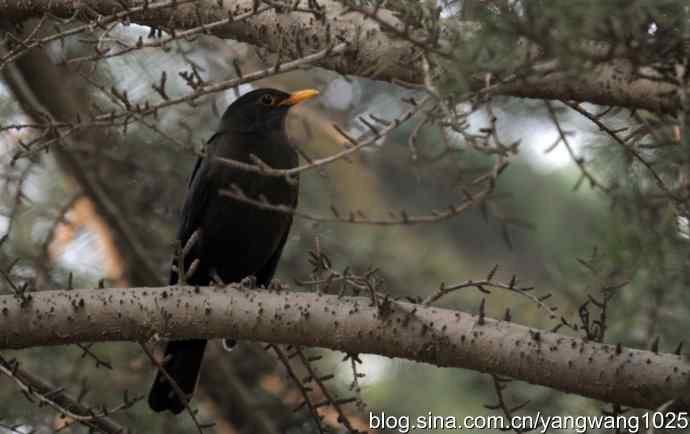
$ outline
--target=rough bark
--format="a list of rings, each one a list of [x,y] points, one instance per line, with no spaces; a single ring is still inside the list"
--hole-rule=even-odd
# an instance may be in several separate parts
[[[21,296],[11,295],[0,296],[0,349],[115,340],[144,341],[156,333],[167,338],[220,338],[230,335],[238,339],[329,348],[350,353],[371,353],[420,361],[444,367],[459,367],[506,376],[621,405],[653,409],[668,401],[682,396],[688,382],[689,365],[685,356],[650,352],[607,345],[451,310],[389,301],[379,309],[367,298],[284,291],[255,290],[234,286],[223,288],[161,287],[35,292]]]
[[[227,18],[229,13],[237,17],[254,9],[254,0],[223,1],[201,0],[171,8],[162,8],[131,14],[131,22],[174,30],[195,28],[203,24],[216,23],[207,31],[223,38],[238,40],[279,53],[282,60],[289,60],[322,50],[334,41],[343,40],[350,44],[344,55],[321,59],[317,65],[346,74],[391,81],[396,80],[420,84],[424,83],[425,72],[419,45],[400,38],[400,33],[405,33],[405,27],[393,11],[381,8],[376,13],[376,21],[359,12],[344,13],[343,2],[327,0],[318,2],[324,7],[325,15],[321,20],[310,13],[299,12],[279,13],[272,8],[247,19],[221,24],[217,22]],[[527,80],[518,80],[493,89],[492,93],[513,96],[589,102],[598,104],[672,112],[682,107],[678,90],[674,85],[658,80],[642,77],[632,61],[622,58],[598,59],[592,68],[581,68],[571,73],[560,72],[534,76]],[[48,13],[64,18],[73,17],[76,10],[86,19],[93,18],[95,12],[105,15],[122,11],[121,2],[113,0],[100,0],[88,2],[89,10],[82,3],[69,0],[14,0],[0,4],[0,15],[13,21],[18,21]],[[479,70],[474,77],[466,77],[472,90],[479,90],[486,85],[486,75]],[[454,23],[454,34],[459,33],[469,40],[476,26],[471,23]],[[516,42],[516,64],[526,49]],[[644,77],[654,77],[654,72],[643,67]],[[143,1],[131,1],[131,7],[141,6]],[[600,47],[592,55],[602,57]],[[462,50],[462,46],[453,41],[456,50]],[[616,51],[604,50],[612,55],[617,55]]]

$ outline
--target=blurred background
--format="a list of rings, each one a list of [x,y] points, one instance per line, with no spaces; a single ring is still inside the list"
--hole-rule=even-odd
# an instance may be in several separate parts
[[[476,313],[483,298],[489,317],[502,318],[509,307],[513,321],[551,330],[560,324],[561,316],[574,325],[583,323],[583,307],[592,321],[601,318],[601,307],[590,301],[607,299],[605,341],[645,349],[659,338],[661,351],[674,351],[690,326],[688,282],[688,225],[679,202],[662,196],[649,172],[593,123],[564,104],[552,102],[553,110],[569,141],[566,147],[544,101],[494,96],[489,105],[467,105],[466,135],[408,123],[353,157],[301,175],[300,210],[328,216],[331,204],[341,210],[365,210],[374,217],[395,208],[416,216],[463,201],[463,183],[494,163],[492,157],[469,144],[466,137],[492,127],[503,143],[520,143],[498,180],[496,197],[486,209],[471,209],[454,218],[432,224],[377,226],[363,224],[321,223],[297,217],[276,276],[296,289],[314,273],[307,254],[317,248],[330,259],[333,269],[363,272],[376,267],[385,292],[394,296],[426,298],[442,285],[482,279],[497,265],[496,279],[507,282],[514,276],[537,295],[551,294],[547,304],[558,307],[558,319],[551,320],[529,299],[497,288],[488,295],[470,288],[440,299],[441,306]],[[28,282],[37,289],[153,285],[165,283],[186,185],[198,153],[216,128],[220,115],[237,96],[259,86],[291,90],[318,88],[322,96],[290,112],[289,132],[309,157],[318,158],[342,150],[346,143],[333,127],[335,123],[355,138],[368,132],[360,117],[369,114],[391,120],[407,109],[401,99],[424,95],[422,90],[310,68],[278,75],[160,111],[157,116],[133,118],[126,128],[87,128],[76,133],[70,146],[26,146],[48,131],[8,128],[0,134],[1,183],[0,188],[0,267],[16,282]],[[73,121],[77,113],[114,111],[113,86],[133,102],[157,97],[151,88],[167,70],[167,93],[172,97],[190,92],[179,71],[196,71],[208,82],[236,77],[235,62],[246,72],[264,67],[252,47],[206,35],[95,62],[78,60],[93,53],[93,44],[134,44],[151,33],[149,27],[117,24],[106,35],[94,33],[64,39],[27,54],[5,68],[0,79],[0,116],[3,126],[44,121],[49,115],[57,122]],[[258,343],[243,342],[233,353],[223,353],[215,342],[203,370],[197,402],[200,420],[215,420],[211,433],[260,432],[258,420],[285,418],[294,432],[309,432],[308,421],[284,415],[301,400],[273,354]],[[428,414],[454,416],[500,414],[484,406],[497,403],[491,375],[361,354],[361,397],[367,407],[347,406],[352,422],[365,429],[368,413],[413,416]],[[146,393],[154,376],[151,363],[135,343],[106,343],[87,346],[51,347],[2,353],[21,362],[23,367],[94,406],[113,406]],[[25,399],[9,378],[0,376],[0,432],[82,432],[87,429]],[[644,121],[662,133],[645,138],[641,151],[663,173],[677,173],[688,160],[684,140],[675,140],[666,119],[622,110],[606,114],[610,128],[633,128]],[[530,401],[519,413],[595,415],[610,405],[540,387],[510,382],[504,396],[515,405]],[[143,400],[112,416],[137,432],[193,432],[191,418],[153,415]],[[338,396],[352,396],[352,368],[342,354],[310,348],[307,353],[324,357],[316,363],[323,373],[335,373],[329,385]],[[606,192],[581,177],[580,156],[594,179],[614,188]],[[322,409],[328,425],[339,430],[333,410]],[[409,137],[416,133],[415,160]],[[593,112],[603,109],[584,103],[583,108]]]

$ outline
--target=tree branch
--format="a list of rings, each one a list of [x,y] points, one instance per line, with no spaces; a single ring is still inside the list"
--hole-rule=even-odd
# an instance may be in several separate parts
[[[414,360],[447,367],[461,367],[526,381],[593,398],[628,406],[653,409],[684,394],[688,381],[689,365],[683,356],[622,348],[526,327],[508,322],[476,317],[468,313],[407,303],[380,300],[377,308],[368,298],[254,289],[234,285],[224,288],[203,288],[181,287],[55,290],[0,296],[0,349],[117,340],[139,341],[148,339],[155,333],[170,338],[220,338],[231,336],[238,339],[329,348],[350,353],[371,353]]]
[[[37,399],[44,405],[48,405],[60,411],[65,418],[69,417],[103,433],[110,434],[121,434],[129,432],[127,428],[119,424],[106,414],[98,414],[96,410],[85,406],[78,400],[71,397],[63,390],[51,386],[44,381],[25,370],[15,361],[8,361],[0,357],[0,374],[10,377],[27,395]],[[128,407],[143,397],[138,397],[133,400],[129,400],[119,407],[124,408]]]
[[[422,54],[428,47],[422,45],[414,35],[423,30],[407,27],[394,11],[383,8],[368,9],[364,7],[348,8],[348,1],[320,0],[320,12],[305,10],[288,11],[287,7],[272,7],[258,12],[255,0],[227,0],[222,2],[205,0],[184,3],[175,8],[162,7],[152,8],[141,7],[144,1],[130,1],[130,14],[118,0],[99,0],[86,3],[78,10],[74,9],[76,3],[70,0],[39,0],[31,2],[12,0],[0,5],[0,16],[17,21],[48,14],[68,19],[76,16],[83,20],[96,20],[98,14],[110,16],[127,12],[127,18],[132,22],[169,30],[195,29],[224,38],[239,40],[277,53],[281,61],[300,58],[327,48],[339,40],[349,43],[343,55],[319,59],[317,65],[343,73],[388,81],[423,84],[425,77]],[[556,61],[543,62],[535,68],[530,68],[529,76],[493,88],[491,93],[520,97],[567,100],[667,112],[677,111],[681,106],[676,85],[663,81],[650,67],[639,67],[635,60],[623,58],[624,53],[583,43],[593,57],[598,57],[591,67],[565,68]],[[470,42],[476,32],[477,23],[453,21],[453,32]],[[466,78],[474,92],[491,84],[481,70],[474,76]],[[528,53],[523,39],[515,43],[515,53]],[[463,50],[456,40],[452,44],[456,54]],[[268,7],[279,2],[263,1]],[[233,20],[228,17],[247,17],[241,20]],[[452,58],[451,65],[462,61]],[[522,56],[516,54],[516,65]]]

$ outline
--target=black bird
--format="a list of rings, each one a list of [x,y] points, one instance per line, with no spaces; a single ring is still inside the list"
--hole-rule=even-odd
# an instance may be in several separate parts
[[[288,169],[298,165],[298,154],[288,140],[285,128],[285,119],[290,107],[318,95],[318,90],[304,90],[290,94],[274,89],[258,89],[241,96],[228,107],[221,119],[219,129],[208,142],[205,156],[198,159],[190,180],[177,237],[180,245],[184,247],[197,230],[195,240],[185,258],[183,270],[187,270],[194,260],[199,259],[198,267],[188,279],[188,284],[202,286],[212,285],[215,276],[225,283],[238,282],[249,276],[255,276],[257,285],[268,286],[277,267],[292,221],[291,214],[262,209],[219,195],[220,191],[236,185],[248,197],[258,199],[263,195],[271,204],[297,206],[298,184],[281,177],[272,177],[231,167],[218,161],[216,157],[228,158],[250,164],[256,164],[249,155],[254,155],[274,169]],[[166,347],[164,368],[189,399],[193,395],[207,341],[199,339],[170,341]],[[149,395],[149,405],[156,412],[169,410],[176,415],[186,407],[162,372],[158,372]],[[174,267],[170,275],[170,285],[178,283],[178,274]]]

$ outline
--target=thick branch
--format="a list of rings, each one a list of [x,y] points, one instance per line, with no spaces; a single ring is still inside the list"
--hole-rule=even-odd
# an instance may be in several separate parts
[[[351,353],[373,353],[425,362],[440,366],[459,367],[510,377],[622,405],[652,409],[683,394],[688,381],[689,365],[683,356],[620,348],[539,330],[507,322],[477,317],[467,313],[392,301],[382,305],[380,311],[366,298],[283,291],[254,290],[233,286],[222,288],[163,287],[33,292],[29,294],[0,296],[0,348],[25,348],[35,346],[118,340],[141,341],[156,333],[169,338],[218,338],[230,336],[240,339],[328,348]]]
[[[324,12],[321,18],[310,12],[277,12],[275,8],[269,8],[246,19],[225,23],[229,15],[238,16],[254,11],[255,0],[227,0],[220,3],[214,0],[200,0],[170,8],[147,9],[130,15],[131,22],[170,29],[189,29],[212,23],[207,31],[220,37],[239,40],[278,53],[282,61],[296,58],[325,49],[339,40],[348,42],[348,49],[343,55],[320,59],[318,65],[347,74],[392,81],[397,80],[412,83],[424,83],[425,74],[421,56],[423,48],[411,41],[415,32],[407,29],[392,11],[381,8],[376,11],[376,20],[372,19],[373,11],[345,11],[342,1],[319,0]],[[514,81],[509,85],[499,86],[494,90],[499,94],[523,97],[568,100],[651,110],[674,111],[681,108],[677,90],[671,83],[641,77],[630,60],[619,59],[603,60],[590,70],[580,69],[571,74],[532,75],[531,79]],[[35,1],[13,0],[0,5],[0,16],[17,21],[47,13],[66,18],[75,16],[75,2],[69,0],[39,0]],[[88,1],[88,11],[84,8],[81,15],[84,19],[94,18],[94,12],[105,15],[122,12],[122,2],[114,0]],[[486,76],[478,71],[477,77],[470,79],[474,91],[486,86]],[[455,23],[455,31],[460,30],[469,40],[476,25]],[[142,5],[143,1],[131,1],[131,8]],[[524,49],[516,46],[516,53],[524,53]],[[655,75],[646,67],[645,74]],[[407,35],[408,39],[400,38],[401,33]]]

